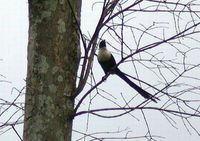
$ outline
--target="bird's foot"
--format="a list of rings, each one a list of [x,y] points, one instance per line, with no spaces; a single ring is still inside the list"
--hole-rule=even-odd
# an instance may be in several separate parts
[[[106,75],[102,77],[103,82],[104,81],[108,78],[107,77]]]

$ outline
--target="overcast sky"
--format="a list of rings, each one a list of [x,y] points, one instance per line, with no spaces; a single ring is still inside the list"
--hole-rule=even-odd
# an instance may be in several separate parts
[[[15,87],[20,90],[25,84],[24,79],[26,78],[27,54],[28,28],[28,7],[27,0],[0,0],[0,60],[0,75],[6,76],[5,78],[0,76],[0,80],[6,80],[12,83],[0,83],[0,98],[2,98],[11,101],[15,98],[17,92],[13,92],[11,95],[11,89]],[[144,126],[144,119],[140,119],[139,123],[137,119],[133,120],[133,118],[125,117],[118,119],[119,118],[110,120],[106,119],[102,119],[95,117],[91,116],[91,120],[88,125],[90,126],[88,131],[95,132],[114,131],[127,129],[132,136],[139,136],[144,135],[144,130],[147,131],[146,126]],[[156,112],[151,113],[147,112],[148,120],[151,120],[150,125],[153,134],[160,135],[166,137],[166,139],[157,139],[159,140],[174,141],[178,140],[185,141],[195,141],[200,140],[200,137],[193,132],[189,134],[186,129],[179,120],[177,124],[178,129],[173,128],[163,117],[158,117]],[[94,29],[97,22],[100,10],[97,4],[94,10],[92,12],[92,8],[91,0],[84,0],[82,11],[82,27],[83,33],[87,34],[89,31],[91,34]],[[87,126],[86,124],[87,118],[83,116],[75,119],[74,126],[74,130],[86,131]],[[19,141],[19,139],[16,135],[13,130],[11,130],[0,136],[0,140],[13,141]],[[118,81],[120,80],[112,75],[101,87],[105,87],[112,83],[112,84],[120,86],[120,85],[125,84]],[[100,72],[97,74],[99,78],[103,75],[103,71],[101,69]],[[17,128],[20,134],[22,134],[22,128],[20,126],[15,128]],[[193,121],[200,125],[200,120]],[[141,112],[135,112],[132,114],[141,114]],[[149,18],[143,20],[148,23]],[[131,91],[127,85],[127,91]],[[0,121],[4,120],[0,116]],[[145,141],[142,138],[141,141]],[[75,136],[79,134],[74,134]],[[136,141],[140,141],[139,139]]]
[[[4,77],[6,78],[0,77],[0,80],[5,80],[10,82],[12,83],[0,83],[0,98],[3,98],[5,100],[12,101],[16,97],[18,92],[14,90],[15,91],[11,91],[13,87],[15,87],[20,90],[21,88],[25,86],[25,84],[24,80],[26,77],[26,63],[27,65],[26,58],[27,54],[26,49],[27,51],[28,31],[28,9],[27,0],[0,0],[0,59],[2,59],[0,62],[0,75],[6,76]],[[0,135],[0,140],[17,141],[19,141],[19,139],[12,129],[10,130],[4,134]],[[2,122],[6,120],[9,116],[9,115],[13,113],[12,111],[7,112],[9,113],[5,113],[3,117],[0,117],[0,121]],[[20,132],[18,133],[22,134],[22,126],[16,126],[16,129]],[[15,111],[14,107],[12,110]]]

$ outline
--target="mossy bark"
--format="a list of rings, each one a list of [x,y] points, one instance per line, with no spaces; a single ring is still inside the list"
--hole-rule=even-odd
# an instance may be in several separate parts
[[[76,81],[76,77],[80,58],[79,37],[77,25],[74,15],[74,13],[79,23],[80,16],[81,0],[69,0],[73,9],[73,13],[69,5],[67,0],[29,0],[29,32],[28,55],[27,82],[27,86],[25,100],[25,107],[24,130],[23,141],[71,141],[72,126],[74,105],[73,95],[75,91]]]

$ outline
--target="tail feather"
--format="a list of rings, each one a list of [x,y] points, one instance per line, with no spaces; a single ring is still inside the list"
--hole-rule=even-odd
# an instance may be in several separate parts
[[[122,72],[117,68],[115,72],[116,74],[117,75],[122,79],[133,88],[141,95],[145,98],[148,99],[150,99],[156,103],[158,102],[154,99],[160,100],[159,99],[155,97],[140,87],[133,82]]]

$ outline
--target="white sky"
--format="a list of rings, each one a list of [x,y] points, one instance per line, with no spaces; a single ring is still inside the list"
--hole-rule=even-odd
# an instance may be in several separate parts
[[[6,100],[11,101],[17,96],[17,91],[10,92],[14,86],[18,89],[20,89],[25,85],[24,80],[26,77],[26,55],[28,28],[28,19],[27,4],[26,0],[0,0],[0,59],[2,59],[2,61],[0,61],[0,74],[5,76],[7,78],[4,78],[0,77],[0,80],[4,80],[12,82],[10,83],[0,83],[0,98],[2,98]],[[7,133],[0,135],[0,140],[17,141],[19,141],[19,139],[16,135],[13,130],[9,130]],[[4,117],[0,117],[1,122],[5,121],[6,117],[9,117],[7,116],[13,112],[9,111]],[[19,130],[19,133],[22,133],[22,127],[16,126],[16,129]]]
[[[16,97],[16,93],[11,94],[12,86],[20,89],[25,85],[24,80],[26,77],[26,64],[28,32],[28,5],[26,0],[0,0],[0,59],[4,59],[0,63],[0,74],[4,75],[6,78],[0,77],[0,80],[6,80],[12,83],[0,83],[0,98],[11,100]],[[195,141],[200,140],[200,137],[193,132],[192,132],[191,136],[186,130],[181,121],[177,120],[178,121],[177,125],[178,129],[173,128],[165,119],[155,112],[146,112],[147,118],[150,122],[150,128],[153,134],[160,135],[166,137],[166,139],[157,139],[159,140],[174,141],[178,140],[185,141]],[[110,120],[108,119],[102,119],[95,117],[91,116],[90,118],[89,127],[88,131],[95,132],[113,131],[122,130],[128,128],[132,132],[128,133],[133,136],[137,136],[144,135],[147,130],[143,123],[145,122],[142,118],[139,122],[127,116],[120,118]],[[87,34],[89,30],[91,34],[95,27],[100,11],[96,12],[95,10],[100,10],[97,5],[93,11],[91,9],[92,5],[90,0],[84,0],[82,11],[82,23],[83,33]],[[82,116],[76,118],[74,122],[74,129],[82,131],[86,131],[86,116]],[[19,141],[19,139],[13,131],[12,129],[6,133],[0,136],[0,140],[15,141]],[[112,85],[118,85],[125,84],[118,81],[119,79],[113,76],[112,76],[100,86],[109,89],[105,86]],[[102,71],[97,74],[99,80],[104,73]],[[136,114],[140,117],[141,112],[134,112],[133,115]],[[21,134],[22,132],[22,127],[17,128]],[[199,124],[200,120],[193,121],[194,123]],[[138,141],[144,141],[144,139],[135,139]],[[142,19],[148,23],[149,19]],[[127,87],[127,91],[129,92],[132,90]],[[97,105],[102,105],[102,103],[97,103]],[[74,134],[74,139],[75,139],[77,134]],[[119,93],[116,89],[116,94],[120,94]],[[0,117],[0,121],[2,120]]]

